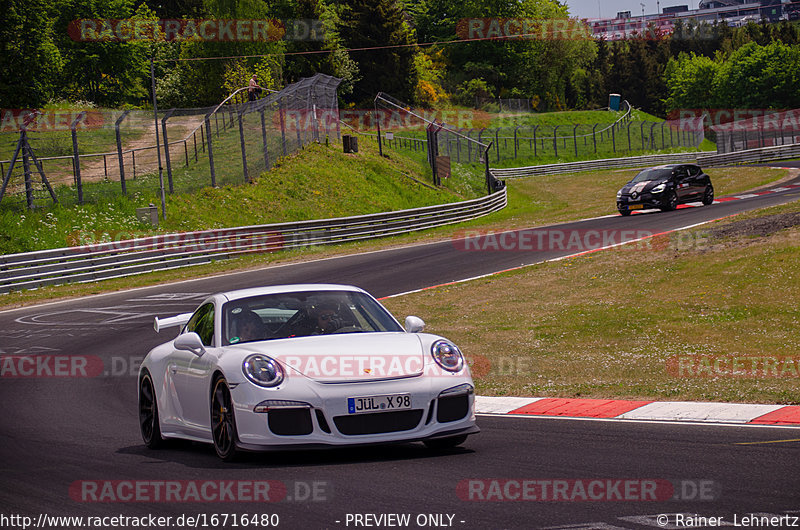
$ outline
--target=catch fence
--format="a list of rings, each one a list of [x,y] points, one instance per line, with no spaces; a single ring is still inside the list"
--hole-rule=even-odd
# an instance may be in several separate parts
[[[337,90],[340,79],[317,73],[279,91],[270,91],[254,101],[248,101],[247,88],[239,89],[215,107],[160,110],[156,121],[152,111],[114,111],[104,110],[29,112],[19,116],[19,130],[0,132],[0,173],[3,182],[0,209],[44,207],[53,203],[72,204],[105,200],[121,194],[157,197],[160,187],[156,146],[156,125],[159,129],[164,187],[167,193],[187,192],[206,187],[248,182],[273,165],[277,158],[288,155],[312,141],[319,141],[326,136],[340,137]]]

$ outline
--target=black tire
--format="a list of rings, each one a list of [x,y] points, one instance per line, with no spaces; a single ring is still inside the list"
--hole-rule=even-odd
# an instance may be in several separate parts
[[[672,189],[665,197],[660,208],[664,212],[668,211],[672,211],[676,209],[678,204],[678,198],[676,192]]]
[[[453,437],[440,438],[429,440],[424,440],[423,442],[427,448],[436,451],[451,449],[460,445],[466,441],[468,435],[458,435]]]
[[[140,379],[139,388],[139,417],[140,431],[144,442],[147,447],[151,449],[155,449],[164,446],[164,440],[161,435],[159,422],[157,401],[151,375],[146,370]]]
[[[714,201],[714,190],[712,185],[707,186],[702,199],[702,204],[708,206],[706,205],[711,205]]]
[[[621,209],[617,211],[619,211],[620,215],[625,216],[627,216],[631,215],[631,211],[629,210],[621,210]]]
[[[238,439],[234,411],[229,388],[224,376],[219,376],[215,379],[210,401],[211,405],[211,430],[214,447],[218,456],[226,462],[234,461],[239,455],[237,448]]]

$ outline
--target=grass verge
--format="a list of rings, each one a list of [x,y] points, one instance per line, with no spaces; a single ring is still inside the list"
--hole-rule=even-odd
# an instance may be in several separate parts
[[[429,331],[454,339],[472,359],[478,394],[495,395],[742,402],[800,404],[800,337],[796,332],[800,314],[800,225],[754,236],[752,220],[800,213],[800,204],[795,203],[731,218],[691,231],[662,236],[643,242],[567,260],[546,263],[483,279],[432,289],[384,301],[396,315],[417,314],[426,319]]]
[[[466,223],[432,229],[421,232],[377,240],[357,242],[334,246],[316,247],[277,253],[254,255],[226,261],[169,271],[163,271],[87,284],[57,286],[12,293],[0,296],[0,308],[9,308],[47,301],[140,287],[280,264],[388,248],[404,245],[447,239],[467,228],[478,227],[493,230],[504,230],[537,226],[616,213],[613,198],[616,190],[632,176],[636,170],[616,170],[510,180],[508,192],[509,202],[505,209],[485,217]],[[711,173],[718,195],[740,192],[785,177],[787,170],[764,168],[733,168],[718,170]],[[480,182],[481,175],[465,176],[465,182],[472,178]]]

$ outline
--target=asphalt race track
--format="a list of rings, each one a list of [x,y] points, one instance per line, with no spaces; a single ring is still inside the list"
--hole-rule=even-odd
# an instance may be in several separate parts
[[[0,513],[31,517],[39,527],[74,528],[78,523],[53,525],[39,516],[170,516],[169,527],[236,528],[231,514],[258,515],[259,528],[276,521],[265,516],[277,513],[280,528],[452,527],[457,528],[659,528],[708,527],[717,520],[690,517],[723,517],[730,525],[752,514],[782,516],[774,527],[790,527],[800,515],[800,429],[480,416],[481,434],[471,437],[463,447],[443,454],[430,453],[420,444],[310,452],[258,453],[232,465],[219,461],[210,445],[178,443],[157,451],[146,450],[139,435],[135,376],[139,361],[150,348],[171,336],[153,332],[152,318],[193,310],[206,293],[264,284],[327,282],[355,284],[380,297],[491,273],[575,253],[573,249],[464,251],[464,241],[435,243],[264,269],[0,312],[0,353],[4,355],[68,356],[88,359],[89,377],[2,377],[0,389],[3,411],[0,432]],[[614,216],[558,225],[557,230],[611,233],[625,239],[674,230],[752,209],[798,200],[800,187],[666,213]],[[524,481],[535,481],[543,488],[566,484],[569,499],[538,490],[547,500],[524,499]],[[623,493],[586,501],[578,490],[594,482],[613,492],[619,487]],[[659,491],[655,499],[636,495],[648,483]],[[22,528],[22,519],[0,519],[0,528]],[[254,486],[270,480],[268,495],[254,495]],[[179,491],[167,499],[165,482],[178,483]],[[220,492],[222,482],[235,489],[227,496]],[[193,522],[177,517],[200,515],[204,518]],[[190,490],[208,486],[212,495]]]

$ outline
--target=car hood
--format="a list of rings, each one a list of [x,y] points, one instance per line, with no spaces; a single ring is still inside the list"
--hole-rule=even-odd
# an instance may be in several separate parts
[[[290,338],[249,343],[228,347],[247,354],[262,353],[275,359],[293,371],[320,382],[333,383],[355,381],[362,382],[422,375],[426,359],[419,335],[402,332],[370,332],[366,333],[349,333]]]
[[[621,190],[622,194],[627,194],[629,195],[635,192],[638,194],[652,190],[655,187],[660,184],[665,183],[669,180],[666,179],[658,179],[654,180],[651,180],[633,183],[634,182],[630,182],[624,186]]]

